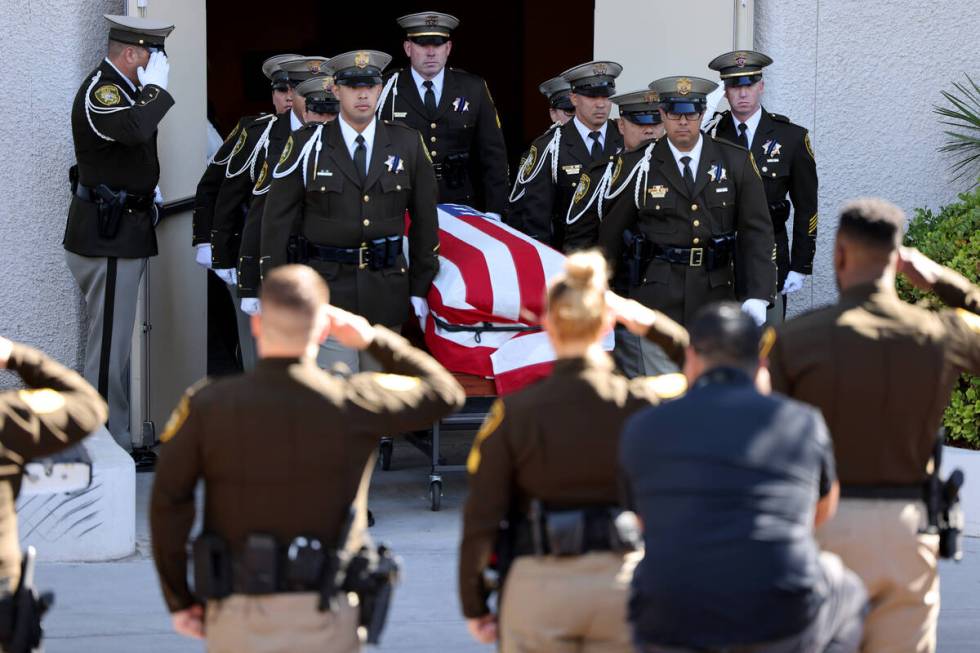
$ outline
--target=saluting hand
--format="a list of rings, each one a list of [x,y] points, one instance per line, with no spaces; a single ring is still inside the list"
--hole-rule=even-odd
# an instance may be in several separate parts
[[[373,342],[375,335],[375,329],[365,318],[331,305],[326,308],[331,323],[329,335],[336,339],[342,346],[357,350],[365,349]]]
[[[205,635],[204,622],[204,610],[203,606],[198,604],[172,614],[172,622],[174,630],[179,634],[188,637],[198,639],[203,639]]]
[[[467,620],[467,627],[472,637],[479,642],[485,644],[491,644],[497,641],[498,637],[498,630],[497,615],[490,613],[484,616]]]
[[[4,337],[0,337],[0,369],[6,369],[12,351],[13,345],[12,341]]]
[[[621,297],[611,291],[606,291],[606,304],[612,311],[616,320],[634,334],[640,336],[645,336],[651,327],[657,319],[658,313],[634,300]]]
[[[938,280],[944,267],[930,259],[915,248],[900,247],[897,271],[905,276],[913,286],[924,291],[930,291]]]

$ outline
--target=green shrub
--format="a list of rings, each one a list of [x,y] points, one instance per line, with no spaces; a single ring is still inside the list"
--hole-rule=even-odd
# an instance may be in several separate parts
[[[960,195],[958,202],[942,207],[937,215],[926,209],[916,209],[905,237],[905,244],[918,249],[934,260],[960,272],[975,283],[980,283],[980,186],[974,191]],[[944,415],[943,422],[947,429],[947,440],[956,445],[980,448],[980,377],[964,374],[960,379]],[[917,290],[900,277],[898,283],[900,297],[904,299],[938,309],[942,303],[935,295]]]

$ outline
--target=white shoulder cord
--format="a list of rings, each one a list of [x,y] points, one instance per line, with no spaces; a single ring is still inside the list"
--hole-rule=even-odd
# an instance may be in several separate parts
[[[530,174],[524,175],[523,167],[519,170],[512,190],[509,199],[510,202],[515,202],[521,198],[525,193],[523,186],[533,180],[539,173],[544,166],[545,161],[550,155],[551,159],[551,170],[553,183],[557,183],[557,179],[558,155],[561,137],[561,129],[553,125],[555,133],[551,140],[541,154],[539,159]],[[517,191],[520,186],[521,188],[519,194]]]
[[[398,94],[395,85],[399,76],[399,72],[394,72],[385,85],[380,96],[376,112],[378,119],[382,119],[382,111],[389,94],[390,92],[392,95],[392,101],[391,120],[394,120],[395,100]]]
[[[645,190],[648,182],[650,163],[654,143],[651,143],[646,149],[643,157],[634,169],[639,168],[641,174],[637,174],[637,179],[634,192],[634,201],[637,209],[641,208],[639,199],[641,194],[645,194]],[[642,192],[641,187],[644,189]]]
[[[606,166],[603,174],[599,181],[586,206],[575,216],[571,218],[571,212],[575,202],[570,203],[566,216],[566,224],[570,225],[576,222],[588,211],[598,198],[603,198],[607,189],[611,182],[613,166],[613,162],[611,160]],[[599,216],[601,221],[601,213],[602,201],[599,199]]]
[[[303,182],[305,188],[307,185],[307,172],[309,157],[311,152],[315,146],[316,152],[314,163],[315,168],[318,164],[319,153],[322,147],[321,139],[323,127],[323,123],[316,126],[315,132],[303,147],[297,156],[296,162],[286,170],[280,170],[278,163],[273,173],[274,179],[279,179],[289,175],[302,163],[303,167]]]
[[[269,123],[260,137],[257,144],[248,157],[244,165],[238,170],[233,172],[231,169],[231,162],[230,160],[233,155],[229,156],[225,177],[229,179],[237,176],[246,170],[250,168],[250,174],[253,182],[255,178],[255,163],[258,157],[258,152],[267,141],[272,127],[276,119],[272,119]]]
[[[94,87],[99,82],[102,72],[100,69],[92,78],[91,83],[86,92],[85,101],[85,107],[86,117],[91,128],[95,134],[104,140],[111,142],[116,140],[100,132],[95,126],[92,120],[91,114],[102,115],[109,115],[121,111],[130,109],[135,103],[122,89],[116,86],[129,103],[129,106],[115,107],[111,108],[105,107],[96,107],[91,101],[90,96]]]

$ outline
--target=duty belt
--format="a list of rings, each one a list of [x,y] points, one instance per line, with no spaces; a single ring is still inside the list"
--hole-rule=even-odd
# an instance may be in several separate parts
[[[376,270],[389,268],[394,266],[398,257],[402,252],[402,236],[390,236],[372,241],[363,246],[355,248],[346,248],[323,245],[305,241],[305,258],[311,260],[340,263],[350,265],[355,265],[360,269],[369,269]]]
[[[108,201],[110,197],[116,197],[123,207],[135,211],[144,211],[149,210],[153,203],[153,196],[133,194],[125,191],[115,191],[104,185],[97,187],[89,187],[79,183],[75,189],[75,196],[84,202],[96,203]]]
[[[848,485],[841,485],[840,494],[841,498],[864,499],[923,500],[925,489],[922,484],[914,485]]]
[[[515,535],[515,555],[552,555],[559,556],[580,555],[591,552],[625,552],[635,550],[639,542],[639,534],[621,532],[617,523],[617,517],[623,511],[610,507],[591,507],[576,509],[545,510],[537,500],[531,502],[529,514],[517,524]]]

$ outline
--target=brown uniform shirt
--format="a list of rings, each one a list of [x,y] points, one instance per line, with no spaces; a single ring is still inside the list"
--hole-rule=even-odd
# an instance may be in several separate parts
[[[499,524],[513,511],[526,515],[531,499],[538,499],[550,506],[575,508],[592,505],[618,505],[620,501],[619,467],[617,463],[619,434],[626,419],[637,410],[659,403],[662,397],[678,395],[686,386],[680,374],[629,380],[615,373],[609,356],[596,359],[580,358],[557,360],[552,375],[534,386],[496,401],[474,442],[467,464],[470,489],[465,508],[459,567],[459,592],[464,614],[469,619],[487,614],[487,594],[482,575],[497,541]],[[646,336],[663,347],[680,365],[687,342],[687,331],[663,317]]]
[[[770,370],[774,389],[820,408],[832,434],[840,481],[844,485],[917,485],[924,480],[939,425],[954,384],[963,371],[980,372],[980,290],[949,269],[935,286],[936,293],[954,310],[930,312],[901,301],[893,287],[875,283],[862,284],[843,292],[839,303],[786,323],[780,328],[771,353]]]
[[[106,421],[108,414],[106,403],[82,377],[32,348],[15,343],[6,368],[18,373],[29,389],[6,391],[0,395],[0,591],[14,591],[19,581],[21,556],[18,537],[15,502],[20,490],[24,465],[35,458],[51,455],[79,441]]]
[[[253,372],[192,388],[179,403],[166,429],[152,493],[150,520],[154,557],[166,602],[173,612],[197,603],[187,584],[187,541],[195,516],[194,489],[199,478],[205,483],[204,530],[225,538],[233,553],[239,551],[249,533],[271,533],[283,546],[298,535],[314,536],[331,548],[337,543],[367,464],[381,434],[423,428],[461,406],[465,397],[455,378],[428,355],[410,346],[403,337],[380,327],[369,350],[387,373],[364,373],[345,378],[333,376],[317,368],[315,362],[292,359],[262,359]]]

